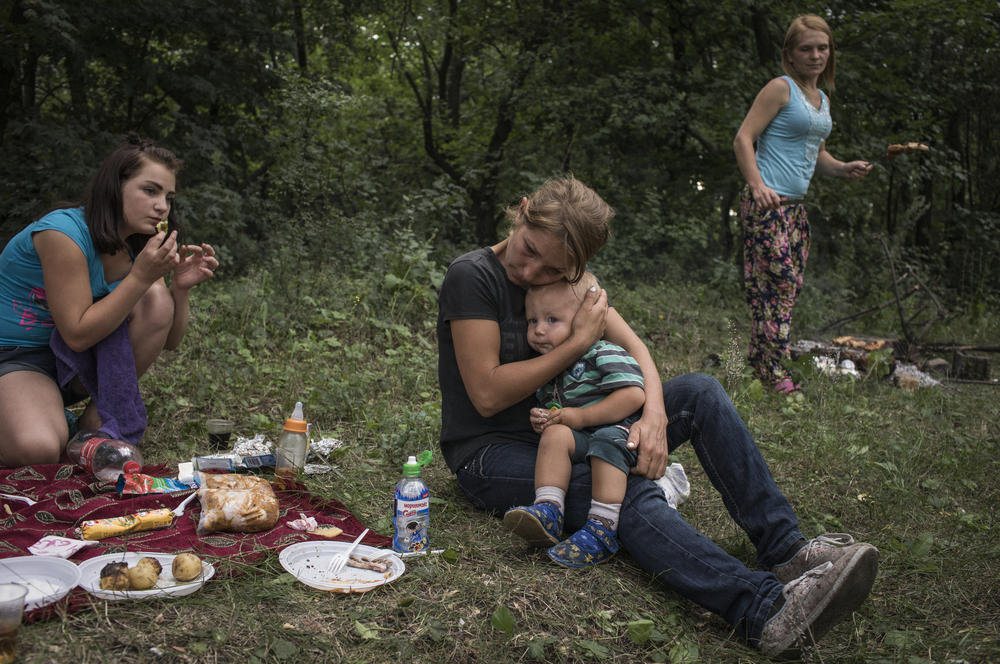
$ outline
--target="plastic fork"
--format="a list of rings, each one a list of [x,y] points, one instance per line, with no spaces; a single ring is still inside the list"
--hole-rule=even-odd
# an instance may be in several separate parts
[[[332,557],[327,570],[328,573],[339,574],[346,566],[350,556],[364,537],[370,531],[367,527],[349,546],[345,551]]]
[[[196,497],[198,492],[197,490],[193,492],[186,498],[175,508],[171,511],[175,516],[179,517],[183,514],[186,507],[191,500]]]

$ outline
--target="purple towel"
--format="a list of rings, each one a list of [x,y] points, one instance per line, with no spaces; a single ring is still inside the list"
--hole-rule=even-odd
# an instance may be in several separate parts
[[[127,322],[123,322],[117,329],[92,347],[82,352],[76,352],[69,348],[56,328],[50,338],[50,345],[56,357],[58,380],[60,387],[66,387],[74,377],[79,377],[82,384],[95,403],[102,423],[100,429],[110,437],[136,444],[140,442],[147,426],[147,416],[142,397],[139,391],[132,349],[128,333]]]

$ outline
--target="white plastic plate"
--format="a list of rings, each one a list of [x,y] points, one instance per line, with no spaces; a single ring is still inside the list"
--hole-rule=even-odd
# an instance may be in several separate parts
[[[0,559],[0,583],[18,583],[28,588],[24,606],[25,611],[45,606],[62,598],[79,583],[81,573],[76,564],[62,558],[43,556],[25,556],[12,558]]]
[[[283,568],[303,583],[313,588],[326,591],[346,593],[360,593],[368,591],[391,582],[403,574],[406,566],[401,559],[390,550],[380,549],[365,545],[359,545],[353,553],[362,557],[383,560],[389,564],[388,570],[384,573],[347,566],[337,576],[327,572],[332,558],[350,547],[351,542],[306,541],[288,546],[279,555],[279,561]]]
[[[79,585],[94,596],[109,600],[140,600],[158,597],[178,597],[188,595],[197,591],[216,573],[213,564],[202,561],[202,574],[192,581],[182,582],[176,580],[171,571],[173,560],[176,556],[172,554],[144,552],[126,552],[128,553],[105,554],[82,562],[79,566],[81,577]],[[142,558],[148,556],[155,558],[161,563],[162,571],[156,584],[152,589],[120,591],[100,589],[100,572],[109,562],[126,562],[131,568]]]

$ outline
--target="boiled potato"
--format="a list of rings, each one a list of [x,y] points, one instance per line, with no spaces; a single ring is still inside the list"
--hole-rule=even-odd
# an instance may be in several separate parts
[[[159,577],[158,568],[159,564],[155,567],[150,564],[142,564],[141,562],[135,566],[128,568],[127,575],[132,590],[146,590],[152,588],[156,583]]]
[[[162,566],[159,560],[151,556],[147,556],[142,558],[136,563],[136,567],[142,566],[146,565],[151,567],[155,572],[157,576],[162,572]]]
[[[100,588],[106,590],[130,590],[131,584],[127,571],[128,567],[126,562],[113,562],[105,565],[100,572]]]
[[[182,553],[175,557],[172,564],[172,572],[175,579],[183,582],[190,581],[201,575],[202,571],[202,566],[201,559],[196,555],[189,553]]]

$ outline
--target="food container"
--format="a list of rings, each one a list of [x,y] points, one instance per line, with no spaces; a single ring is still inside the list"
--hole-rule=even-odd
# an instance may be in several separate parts
[[[43,556],[24,556],[12,558],[0,559],[0,583],[18,583],[29,588],[25,600],[24,610],[27,611],[48,605],[61,599],[74,587],[79,583],[81,573],[76,564],[62,558]]]

